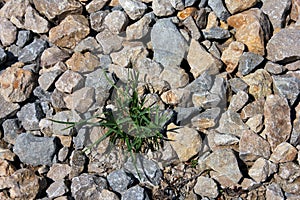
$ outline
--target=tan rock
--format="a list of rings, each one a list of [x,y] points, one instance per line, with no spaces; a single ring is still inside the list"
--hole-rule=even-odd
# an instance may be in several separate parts
[[[66,164],[54,163],[50,168],[50,169],[47,174],[47,177],[55,181],[58,180],[60,180],[66,178],[71,171],[71,167],[70,166]]]
[[[207,24],[205,29],[208,30],[214,27],[218,27],[219,23],[218,18],[214,12],[210,12],[208,15],[207,20]]]
[[[230,73],[234,71],[238,65],[239,61],[240,58],[244,51],[245,47],[243,43],[235,41],[234,41],[228,46],[229,47],[225,49],[222,54],[221,59],[223,61],[226,66],[226,71]]]
[[[254,6],[258,1],[259,0],[225,0],[225,3],[228,10],[231,14],[235,14],[235,13],[243,11]]]
[[[5,160],[1,159],[0,160],[0,174],[1,178],[3,176],[8,176],[12,175],[15,171],[15,167],[9,162]]]
[[[166,103],[167,104],[172,105],[185,104],[186,101],[190,99],[190,92],[188,90],[179,88],[180,89],[174,89],[164,92],[161,96],[162,101]]]
[[[25,29],[30,30],[36,33],[44,33],[48,32],[49,28],[50,25],[48,21],[41,16],[40,16],[38,12],[30,6],[28,6],[26,10],[24,26]],[[18,28],[22,28],[24,27],[20,27]]]
[[[270,161],[263,158],[258,158],[254,163],[252,167],[249,170],[249,176],[255,180],[255,181],[259,183],[261,182],[265,182],[269,176],[271,176],[273,173],[277,172],[277,165],[276,165]]]
[[[262,114],[258,114],[254,116],[248,119],[249,120],[245,123],[250,127],[250,129],[256,133],[258,133],[262,130],[263,126],[263,116]]]
[[[275,163],[282,163],[292,161],[296,158],[298,152],[297,149],[290,144],[286,142],[284,142],[280,144],[274,149],[274,151],[271,155],[270,160]]]
[[[3,46],[8,46],[12,44],[16,39],[17,33],[17,29],[8,19],[0,17],[0,27],[1,31],[0,32],[0,40]]]
[[[70,70],[78,72],[84,72],[82,73],[89,72],[96,70],[94,69],[100,66],[100,61],[98,57],[89,52],[84,53],[76,52],[72,55],[72,57],[66,61],[66,64]]]
[[[247,46],[249,51],[260,55],[265,55],[265,41],[268,41],[271,33],[270,32],[271,28],[270,27],[270,22],[269,22],[267,17],[266,16],[262,11],[257,8],[253,8],[251,9],[243,12],[232,16],[228,18],[227,23],[228,21],[228,24],[236,29],[236,35],[235,33],[236,40],[243,43]]]
[[[88,20],[82,15],[68,15],[59,25],[50,29],[49,34],[49,41],[60,47],[73,48],[83,39],[88,35],[90,31],[89,26]]]
[[[197,178],[197,182],[194,188],[195,193],[200,195],[203,196],[211,198],[216,198],[219,194],[218,186],[217,185],[215,181],[211,178],[206,177],[202,176],[201,176]]]
[[[295,21],[297,21],[300,17],[300,0],[292,0],[292,5],[291,9],[290,18]]]
[[[85,87],[81,89],[80,89],[65,97],[64,96],[64,100],[66,103],[67,108],[74,110],[75,110],[80,113],[85,113],[91,107],[95,100],[94,101],[95,96],[95,92],[94,88],[90,87]]]
[[[6,2],[2,8],[0,10],[0,16],[11,20],[12,19],[22,19],[24,16],[26,8],[30,5],[29,0],[11,0],[7,2]]]
[[[190,16],[194,16],[195,12],[196,14],[197,8],[195,7],[188,7],[183,10],[178,12],[177,16],[180,20],[184,20]]]
[[[76,90],[82,88],[84,84],[84,78],[79,73],[71,71],[72,70],[66,70],[55,83],[55,87],[61,92],[66,93],[71,93]]]
[[[48,48],[44,51],[43,52],[41,56],[41,66],[44,67],[48,67],[54,65],[60,61],[65,61],[69,56],[68,52],[56,46],[55,46]]]

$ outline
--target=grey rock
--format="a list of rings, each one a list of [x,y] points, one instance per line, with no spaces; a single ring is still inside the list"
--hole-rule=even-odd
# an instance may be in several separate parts
[[[16,45],[22,48],[23,47],[29,42],[32,36],[31,32],[28,30],[22,30],[18,32],[17,40]]]
[[[175,10],[169,0],[153,0],[152,2],[152,6],[153,12],[156,16],[160,16],[160,17],[164,16],[168,16],[172,15],[175,11]]]
[[[263,4],[261,8],[264,13],[268,15],[269,20],[270,20],[274,30],[283,28],[285,26],[286,22],[287,15],[288,15],[292,4],[292,0],[264,0]]]
[[[82,52],[86,52],[88,51],[94,54],[98,54],[102,52],[103,51],[101,46],[100,45],[94,37],[93,37],[90,36],[86,38],[79,42],[74,49],[74,51]]]
[[[149,200],[149,197],[146,192],[144,188],[143,188],[138,185],[137,185],[133,187],[132,187],[125,192],[123,194],[121,198],[121,200],[133,200],[131,199],[140,200]]]
[[[133,0],[119,0],[119,2],[120,4],[131,19],[134,20],[140,19],[144,14],[147,8],[147,5],[139,1]]]
[[[196,18],[194,18],[197,25],[199,29],[204,29],[206,27],[207,23],[207,13],[205,8],[201,8],[194,13],[197,15],[193,16]]]
[[[208,134],[208,138],[209,140],[209,136],[212,135],[213,144],[217,146],[217,147],[220,146],[228,146],[236,144],[239,142],[239,138],[236,137],[236,136],[229,134],[223,134],[215,132],[215,133],[212,131],[213,132]],[[209,144],[212,149],[213,149],[212,145],[210,144]]]
[[[161,19],[156,22],[151,32],[151,41],[153,46],[154,56],[154,60],[160,63],[165,67],[171,67],[180,66],[180,64],[187,50],[187,43],[186,41],[178,30],[176,26],[172,22],[170,19]]]
[[[143,38],[150,33],[150,25],[153,20],[154,17],[150,16],[152,15],[146,15],[141,18],[141,19],[129,26],[127,26],[126,31],[126,36],[128,40],[137,40]]]
[[[59,197],[64,195],[65,193],[69,192],[69,190],[64,180],[58,180],[60,181],[56,181],[50,185],[49,186],[46,191],[48,197],[52,199],[53,198]]]
[[[183,25],[188,29],[193,39],[198,40],[201,38],[201,34],[199,28],[198,28],[196,23],[195,22],[195,21],[192,16],[187,17],[183,22]]]
[[[8,19],[0,17],[0,27],[1,31],[0,34],[0,40],[3,46],[8,46],[12,44],[16,39],[17,35],[17,29]]]
[[[156,62],[151,59],[147,58],[140,58],[136,61],[136,65],[134,67],[139,73],[139,79],[140,81],[149,83],[154,85],[156,80],[158,80],[160,75],[163,70],[163,68],[160,64]]]
[[[243,76],[244,76],[250,73],[251,72],[259,65],[264,61],[264,57],[263,57],[260,55],[250,52],[244,52],[241,56],[239,61],[238,70]]]
[[[160,79],[165,81],[168,82],[171,87],[172,88],[176,89],[177,88],[182,88],[186,86],[189,82],[189,77],[187,73],[181,68],[173,66],[171,67],[165,67],[161,74],[160,75]]]
[[[201,176],[197,178],[196,186],[195,184],[194,188],[194,192],[199,195],[211,198],[216,198],[219,194],[219,192],[217,184],[212,178],[204,177],[205,176]]]
[[[18,103],[14,103],[6,101],[3,97],[4,96],[0,95],[0,121],[5,118],[13,115],[18,111],[20,107]]]
[[[33,42],[23,48],[21,51],[18,60],[25,63],[31,62],[37,59],[37,58],[47,47],[47,42],[41,39],[35,39]]]
[[[64,97],[64,101],[66,102],[66,107],[72,110],[74,110],[80,113],[83,113],[87,112],[90,107],[91,107],[95,100],[94,101],[95,95],[95,89],[91,87],[84,87],[80,89],[67,96]]]
[[[183,10],[185,6],[184,7],[184,3],[183,0],[171,0],[169,1],[173,7],[174,8],[177,10]]]
[[[237,112],[243,108],[248,101],[249,97],[247,93],[243,91],[239,91],[238,93],[232,96],[228,109],[233,111],[236,112]]]
[[[108,55],[98,55],[98,56],[100,60],[100,65],[103,69],[107,69],[110,64],[112,64],[112,61],[110,56]]]
[[[108,54],[112,52],[120,50],[122,48],[122,44],[123,40],[120,36],[113,34],[110,30],[106,29],[104,29],[104,30],[97,34],[96,37],[97,40],[101,46],[103,50],[104,54]]]
[[[108,1],[109,0],[93,0],[88,4],[86,5],[86,9],[89,13],[93,13],[102,9]]]
[[[87,164],[87,158],[83,151],[74,150],[71,155],[70,157],[70,161],[71,171],[69,175],[69,177],[73,178],[74,177],[79,176],[83,171],[85,167],[86,162]]]
[[[107,188],[107,182],[104,178],[89,174],[85,173],[79,176],[72,179],[71,189],[72,195],[75,199],[75,200],[86,199],[100,199],[99,197],[102,190]]]
[[[136,163],[131,159],[133,158],[129,158],[124,165],[124,168],[125,172],[129,172],[130,173],[136,178],[142,182],[146,182],[148,181],[155,185],[158,185],[162,176],[162,173],[158,165],[158,164],[151,160],[146,159],[144,156],[140,155],[135,155],[136,157]]]
[[[284,67],[285,66],[283,66],[279,64],[278,64],[268,61],[265,66],[265,70],[272,74],[276,74],[274,75],[280,74],[285,70]]]
[[[94,30],[98,32],[103,31],[106,27],[104,25],[104,20],[105,18],[109,12],[107,11],[96,11],[98,12],[91,13],[89,19],[90,19],[91,27]]]
[[[268,160],[267,160],[264,158],[258,158],[254,163],[252,167],[249,170],[249,176],[254,180],[259,183],[261,182],[265,182],[271,175],[277,172],[277,165]]]
[[[190,123],[192,118],[200,113],[201,109],[193,107],[176,107],[175,110],[177,112],[176,119],[176,124],[183,126],[188,124]]]
[[[208,0],[200,0],[198,7],[201,8],[207,7],[206,6],[208,2]]]
[[[1,49],[0,47],[0,64],[4,63],[6,61],[7,55],[2,47]]]
[[[185,87],[188,90],[194,93],[195,92],[202,92],[209,91],[213,85],[213,80],[214,82],[215,77],[214,77],[207,72],[209,71],[204,71],[202,74],[189,84]]]
[[[40,77],[39,75],[38,81],[40,88],[41,88],[45,91],[46,91],[54,84],[56,80],[63,72],[63,71],[59,69],[57,70],[51,71],[43,73]]]
[[[78,122],[81,120],[80,116],[74,111],[67,110],[59,112],[58,112],[54,115],[52,119],[56,121],[67,122]],[[66,129],[64,129],[70,125],[66,124],[65,124],[54,122],[52,128],[53,126],[53,133],[57,135],[73,135],[75,130],[73,129],[75,128],[70,128]]]
[[[208,50],[210,54],[217,58],[217,59],[221,59],[221,52],[218,47],[216,42],[212,42],[212,44]]]
[[[300,59],[300,49],[298,48],[300,45],[300,30],[296,29],[281,29],[281,30],[271,37],[271,38],[267,44],[267,59],[272,61],[273,62],[280,62],[278,61],[285,62],[289,62]]]
[[[66,108],[65,101],[64,103],[63,97],[67,95],[65,93],[58,91],[60,90],[55,89],[51,95],[51,103],[54,108],[58,108],[63,109],[61,108]]]
[[[11,53],[11,55],[8,55],[8,58],[13,58],[14,60],[14,57],[18,57],[20,53],[21,49],[20,47],[14,44],[10,45],[7,49],[7,51]]]
[[[197,0],[184,0],[184,7],[188,7],[194,5],[196,1]],[[199,5],[199,7],[200,7],[200,6]]]
[[[29,104],[25,104],[17,114],[18,118],[21,122],[25,130],[39,130],[39,122],[44,116],[44,114],[39,103],[27,103]]]
[[[220,104],[221,100],[222,101],[220,96],[219,95],[214,93],[210,93],[209,91],[205,91],[207,92],[195,93],[192,96],[192,101],[194,106],[198,108],[204,108],[204,109],[216,107]]]
[[[53,159],[57,150],[57,146],[55,140],[55,138],[51,137],[36,137],[29,133],[21,133],[17,138],[13,149],[14,153],[18,156],[21,161],[27,164],[30,164],[34,166],[43,165],[50,165],[53,163]]]
[[[282,96],[288,99],[291,105],[293,105],[297,99],[300,92],[300,79],[296,77],[295,77],[291,74],[288,74],[284,75],[272,76],[273,82],[274,93]]]
[[[238,91],[242,91],[246,92],[248,87],[248,86],[242,79],[238,78],[233,78],[229,80],[229,83],[231,88],[233,92],[237,93]]]
[[[206,109],[205,111],[196,116],[192,118],[191,122],[192,122],[193,127],[198,128],[196,129],[201,130],[215,127],[218,123],[218,121],[220,117],[221,112],[220,108],[217,107],[217,108]]]
[[[227,19],[230,15],[230,13],[229,13],[224,5],[222,0],[208,0],[208,4],[210,8],[214,11],[218,18],[224,21],[228,20]]]
[[[104,22],[104,23],[113,34],[118,34],[125,30],[125,28],[127,25],[129,21],[128,17],[127,16],[124,12],[116,10],[111,12],[105,17]]]
[[[26,9],[24,24],[25,25],[23,25],[25,29],[30,30],[35,33],[41,34],[44,33],[48,32],[49,28],[50,25],[48,21],[41,16],[40,15],[37,11],[30,6],[29,5]]]
[[[242,175],[239,168],[238,163],[233,151],[228,149],[221,149],[215,151],[211,154],[205,159],[205,162],[209,167],[223,175],[227,177],[232,181],[236,183],[238,183],[242,177]]]
[[[55,83],[55,88],[61,92],[67,93],[71,93],[76,90],[82,88],[84,84],[84,78],[78,73],[74,72],[70,70],[66,70]]]
[[[213,27],[208,30],[203,30],[202,32],[206,40],[207,39],[226,39],[230,37],[231,36],[229,31],[225,29],[218,27]]]
[[[291,183],[295,181],[299,176],[300,178],[300,166],[292,162],[284,162],[286,163],[281,163],[279,164],[279,168],[278,175],[282,178],[286,180]]]
[[[129,176],[131,175],[126,174],[124,170],[122,169],[118,170],[116,170],[112,172],[107,176],[107,180],[110,186],[113,190],[114,191],[119,192],[117,193],[122,193],[126,191],[131,185],[134,181],[132,177]]]
[[[277,183],[273,183],[269,185],[266,189],[266,199],[268,200],[272,200],[274,199],[279,200],[283,200],[285,199],[284,195],[282,191],[282,189]]]
[[[18,135],[18,131],[21,130],[21,125],[18,119],[6,119],[2,124],[3,131],[4,135],[3,140],[11,144],[15,144],[15,141]]]

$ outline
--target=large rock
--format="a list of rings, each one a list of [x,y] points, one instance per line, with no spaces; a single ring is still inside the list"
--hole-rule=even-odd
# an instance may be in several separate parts
[[[0,17],[0,27],[1,31],[0,34],[0,40],[3,46],[8,46],[12,44],[16,39],[17,35],[17,29],[8,19]]]
[[[267,58],[272,61],[275,62],[289,62],[300,59],[300,49],[298,48],[300,45],[300,30],[296,29],[283,29],[279,31],[279,32],[272,36],[272,37],[267,44]]]
[[[0,16],[8,19],[14,21],[18,22],[20,21],[18,20],[23,18],[27,7],[30,5],[29,0],[12,0],[7,2],[6,2],[4,6],[1,8],[0,12]]]
[[[245,10],[254,6],[258,1],[259,0],[249,0],[245,1],[237,0],[225,0],[225,3],[228,10],[231,14],[234,14]]]
[[[257,8],[253,8],[251,9],[234,15],[228,18],[227,23],[228,21],[228,24],[236,29],[236,35],[235,33],[236,40],[243,43],[247,46],[249,51],[260,55],[264,55],[265,53],[265,41],[268,41],[271,33],[270,22],[269,22],[267,17],[262,11]]]
[[[14,152],[19,158],[22,162],[36,166],[41,165],[51,165],[53,162],[54,157],[57,150],[57,145],[55,141],[55,138],[45,137],[37,137],[29,133],[22,133],[17,137],[13,150]]]
[[[52,46],[52,47],[45,49],[41,55],[40,60],[41,58],[41,66],[44,67],[48,67],[52,66],[61,61],[65,61],[69,56],[68,52],[56,46]]]
[[[294,161],[297,155],[297,149],[290,144],[286,142],[283,142],[276,147],[271,155],[270,160],[271,161],[277,164],[278,163],[290,162]]]
[[[98,42],[101,46],[103,50],[104,54],[108,54],[112,52],[120,50],[122,47],[123,38],[117,35],[112,33],[110,30],[106,29],[104,29],[104,30],[97,34],[96,37],[96,38]]]
[[[249,176],[254,180],[259,183],[264,182],[273,174],[276,172],[277,172],[277,165],[268,160],[267,160],[263,158],[258,158],[254,163],[252,167],[249,170]]]
[[[270,95],[268,96],[267,96],[264,108],[265,126],[265,127],[264,131],[267,136],[267,139],[271,146],[271,147],[273,151],[276,147],[276,146],[283,142],[287,141],[290,137],[291,131],[292,125],[291,127],[291,122],[290,109],[287,100],[283,97],[276,95]]]
[[[118,34],[124,31],[124,30],[127,25],[129,21],[127,16],[125,12],[119,11],[115,10],[117,11],[113,11],[106,16],[104,20],[104,23],[113,34]]]
[[[250,52],[244,52],[241,56],[239,61],[238,70],[243,76],[247,75],[251,72],[264,61],[264,58],[261,56],[257,54]]]
[[[171,67],[180,66],[181,62],[184,57],[187,50],[187,42],[170,19],[161,19],[156,22],[151,32],[151,41],[153,46],[154,56],[154,60],[160,63],[164,66],[167,67]]]
[[[49,34],[49,41],[60,47],[64,47],[73,49],[77,44],[89,34],[90,30],[88,20],[82,15],[68,15],[59,25],[54,27],[50,29]]]
[[[94,102],[95,93],[95,89],[90,87],[85,87],[81,89],[76,91],[73,93],[65,97],[64,100],[66,103],[66,107],[72,110],[74,110],[80,113],[85,113],[91,107]]]

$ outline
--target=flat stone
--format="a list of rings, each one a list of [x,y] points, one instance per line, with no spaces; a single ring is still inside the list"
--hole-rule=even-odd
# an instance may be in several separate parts
[[[104,29],[104,30],[97,34],[96,37],[97,40],[101,46],[103,50],[104,54],[109,54],[109,53],[117,51],[121,49],[122,47],[123,38],[120,37],[120,36],[113,34],[110,30],[106,29]]]
[[[44,114],[39,103],[27,103],[29,104],[25,104],[17,114],[18,118],[21,122],[22,125],[25,130],[39,130],[39,122],[44,116]]]
[[[50,165],[53,163],[53,159],[57,150],[57,146],[55,140],[55,138],[45,137],[37,137],[29,133],[21,133],[17,138],[13,149],[14,153],[18,156],[21,161],[27,164],[30,164],[34,166],[43,165]]]
[[[194,188],[194,192],[199,195],[211,198],[216,198],[219,194],[219,190],[217,185],[215,181],[211,178],[206,177],[202,176],[201,176],[197,178],[196,186],[195,184]]]
[[[160,75],[160,79],[164,80],[170,84],[171,88],[175,88],[174,89],[178,88],[182,88],[186,86],[189,82],[189,77],[187,73],[181,68],[173,66],[174,67],[165,67],[161,74]]]
[[[67,164],[54,163],[50,168],[48,172],[47,173],[47,177],[55,181],[62,180],[66,178],[69,174],[71,171],[71,167]]]
[[[120,4],[131,19],[134,20],[140,19],[144,14],[147,8],[147,5],[139,1],[133,0],[119,0],[119,4]]]
[[[153,20],[153,17],[150,15],[146,15],[144,16],[136,22],[126,27],[126,38],[129,40],[136,40],[144,38],[146,35],[150,33],[150,24]]]
[[[282,163],[287,162],[294,161],[296,157],[298,152],[297,149],[290,144],[286,142],[282,142],[284,143],[281,143],[276,147],[271,155],[270,160],[271,161],[275,163]]]
[[[69,59],[69,53],[66,51],[56,46],[52,46],[52,47],[45,49],[41,55],[41,66],[44,67],[48,67],[52,66],[61,61],[65,61],[68,57]]]
[[[180,66],[181,62],[184,57],[188,47],[187,42],[170,19],[162,19],[160,20],[159,20],[155,23],[151,32],[151,41],[153,46],[154,56],[154,60],[160,63],[165,67],[171,67]]]
[[[222,147],[227,146],[234,145],[238,143],[239,143],[239,138],[231,134],[223,134],[216,132],[213,131],[208,133],[208,139],[210,140],[210,136],[212,136],[211,138],[213,141],[209,141],[209,145],[213,151],[217,149],[218,147]]]
[[[0,95],[0,119],[4,119],[5,118],[13,115],[18,111],[20,107],[18,103],[14,103],[6,101],[3,97],[4,96]]]
[[[62,19],[66,16],[70,14],[81,14],[82,10],[82,6],[79,1],[73,0],[54,0],[50,1],[46,0],[33,0],[34,5],[38,12],[42,14],[48,18],[49,20],[53,20],[55,18]]]
[[[92,0],[91,2],[86,5],[86,9],[88,12],[89,13],[93,13],[98,11],[102,9],[105,5],[106,3],[107,5],[108,0]]]
[[[240,78],[233,78],[228,81],[230,85],[232,91],[236,93],[239,93],[237,92],[242,91],[246,92],[248,88],[248,85]]]
[[[66,181],[60,180],[58,181],[56,181],[50,185],[49,186],[46,191],[48,197],[50,198],[54,198],[59,197],[63,195],[68,192],[69,192],[69,190],[65,182]]]
[[[70,111],[66,110],[67,111],[62,111],[55,114],[52,119],[56,121],[65,122],[79,122],[81,119],[79,115],[74,111]],[[56,122],[53,122],[52,129],[53,127],[53,133],[57,135],[73,135],[74,133],[74,128],[70,128],[66,129],[69,125],[70,124],[64,124]]]
[[[153,0],[152,3],[152,8],[155,15],[160,17],[164,16],[168,16],[172,15],[175,11],[175,10],[172,5],[170,1],[168,0]]]
[[[258,158],[254,163],[252,167],[249,170],[249,176],[254,180],[259,183],[264,182],[274,173],[277,172],[277,165],[268,160],[267,160],[263,158]]]
[[[243,91],[239,91],[239,92],[236,93],[238,94],[233,95],[230,101],[230,103],[228,109],[233,111],[236,112],[240,111],[246,104],[248,101],[249,97],[247,93]]]
[[[1,87],[0,92],[4,99],[9,102],[22,102],[29,98],[34,88],[35,84],[35,76],[31,71],[22,69],[22,68],[13,67],[9,67],[4,70],[0,76],[0,85]]]
[[[279,164],[279,168],[278,175],[282,178],[286,180],[291,183],[292,182],[293,182],[298,178],[300,177],[300,166],[292,162],[284,162]]]
[[[217,172],[226,176],[232,181],[236,183],[238,183],[242,177],[242,175],[239,168],[238,163],[233,151],[228,149],[221,149],[215,151],[206,158],[205,161],[206,165]]]
[[[224,5],[222,0],[208,0],[208,4],[209,6],[214,12],[217,16],[217,17],[223,21],[225,21],[230,17],[230,13],[229,13]]]
[[[226,71],[230,73],[234,71],[238,65],[240,58],[242,55],[245,48],[244,44],[240,42],[236,41],[234,41],[229,44],[229,45],[222,53],[221,59],[224,63],[226,66]]]
[[[278,75],[276,74],[280,74],[285,70],[284,68],[286,67],[279,64],[268,61],[266,64],[264,69],[270,73],[273,74]]]
[[[103,31],[106,27],[104,25],[104,20],[107,15],[110,12],[106,11],[100,11],[102,10],[95,12],[90,14],[89,18],[91,26],[92,29],[98,32],[99,32]]]
[[[20,52],[20,53],[18,60],[25,63],[31,62],[37,59],[38,56],[42,54],[42,53],[47,47],[47,42],[43,40],[39,39],[36,39],[31,43],[23,48]]]
[[[292,1],[290,0],[274,0],[264,0],[263,4],[261,8],[261,9],[264,13],[268,15],[268,17],[272,24],[274,31],[279,30],[285,26],[286,22],[286,18],[290,11],[291,5],[292,5]]]
[[[0,40],[3,46],[8,46],[12,44],[16,40],[17,34],[17,29],[14,25],[14,24],[9,21],[8,19],[0,17],[0,28],[2,31],[0,33]]]
[[[266,190],[266,199],[270,200],[273,199],[280,200],[284,200],[285,198],[281,188],[277,183],[273,183],[269,185]]]
[[[244,52],[241,56],[239,61],[238,70],[243,76],[247,75],[251,72],[257,67],[264,61],[264,57],[263,57],[260,55],[250,52]]]
[[[300,58],[300,51],[298,47],[300,42],[300,30],[296,29],[282,29],[277,33],[271,37],[271,38],[267,44],[267,47],[266,47],[268,55],[267,54],[267,59],[272,61],[273,62],[289,62],[297,60]]]
[[[128,17],[127,17],[126,13],[121,11],[116,10],[111,12],[105,17],[104,22],[104,23],[113,34],[118,34],[125,30],[125,28],[127,25],[129,21]]]
[[[263,128],[263,121],[264,119],[262,114],[258,114],[248,119],[246,123],[249,127],[250,129],[256,133],[259,133]]]
[[[167,136],[173,149],[174,149],[178,156],[180,161],[184,162],[187,161],[198,153],[199,153],[202,144],[202,140],[199,134],[195,129],[187,127],[178,127],[174,125],[170,125],[169,124],[168,129],[174,129],[176,130],[169,131],[167,132]]]
[[[98,54],[103,52],[101,45],[100,45],[94,37],[89,36],[89,37],[86,38],[82,40],[78,43],[74,49],[75,52],[89,52],[94,55],[98,55]]]
[[[64,96],[64,100],[66,103],[66,107],[72,110],[74,110],[80,113],[84,113],[87,112],[90,107],[91,107],[95,100],[94,101],[95,93],[95,89],[90,87],[84,87],[65,97]]]
[[[123,194],[121,198],[121,200],[133,200],[131,199],[140,200],[149,200],[149,198],[144,188],[143,188],[138,185],[137,185],[133,187],[132,187],[125,192]]]
[[[288,103],[286,99],[280,96],[276,95],[270,95],[268,96],[267,96],[264,108],[265,126],[264,132],[266,133],[268,141],[270,144],[273,151],[276,147],[276,146],[283,142],[287,141],[290,137],[291,132],[291,128],[290,109]]]
[[[269,95],[272,93],[271,88],[272,82],[272,78],[268,72],[262,69],[259,69],[255,71],[255,72],[248,75],[241,79],[249,85],[249,93],[254,96],[255,99],[257,99],[268,96]]]
[[[191,70],[190,70],[194,77],[195,78],[199,77],[204,71],[209,71],[210,74],[217,74],[222,66],[222,63],[216,58],[206,51],[204,47],[201,46],[198,41],[192,39],[187,56],[187,60],[191,68]]]
[[[81,72],[84,73],[94,71],[95,69],[96,68],[100,66],[100,62],[98,57],[89,52],[84,53],[76,52],[72,55],[72,57],[66,61],[66,64],[70,70],[77,72]]]
[[[78,73],[74,72],[70,70],[68,70],[64,72],[55,83],[55,86],[59,91],[67,93],[71,93],[76,90],[82,88],[84,84],[84,78]]]
[[[104,178],[96,176],[91,174],[84,173],[79,176],[72,179],[71,189],[72,195],[75,199],[99,199],[102,190],[107,188],[107,182]]]
[[[39,75],[38,82],[40,87],[45,91],[46,91],[54,84],[56,80],[63,72],[62,70],[54,70],[56,71],[52,71],[44,73],[40,76]]]
[[[143,156],[138,154],[136,154],[136,162],[132,161],[132,157],[129,158],[124,165],[124,169],[126,173],[130,173],[131,174],[137,179],[142,182],[149,182],[153,184],[154,185],[158,185],[160,182],[162,177],[162,173],[157,163],[151,160],[147,159]]]
[[[260,157],[266,158],[267,159],[269,158],[271,153],[270,152],[271,148],[269,143],[259,135],[250,130],[247,130],[243,131],[240,138],[239,147],[239,157],[246,162],[249,161],[254,161]]]
[[[206,109],[205,111],[197,115],[191,119],[191,124],[192,122],[193,127],[197,128],[199,130],[207,129],[215,127],[218,123],[218,121],[220,117],[221,112],[220,108],[217,107],[217,108]]]
[[[30,6],[29,6],[26,8],[25,19],[23,27],[18,27],[20,28],[24,28],[28,30],[30,30],[35,33],[39,33],[39,34],[48,32],[50,25],[48,21],[41,16],[40,16],[38,12]]]
[[[265,55],[265,42],[269,39],[271,32],[270,22],[268,21],[267,17],[262,11],[257,8],[252,8],[248,10],[241,13],[235,14],[227,19],[228,25],[234,27],[236,31],[235,37],[237,41],[244,43],[247,47],[249,51],[259,55]]]
[[[131,178],[128,174],[127,175],[123,169],[119,169],[121,170],[116,170],[110,173],[107,177],[108,182],[110,186],[113,190],[114,191],[119,192],[117,193],[122,193],[126,191],[131,185],[134,181],[132,177]]]
[[[289,100],[289,101],[292,106],[295,102],[299,94],[300,90],[300,79],[298,78],[293,76],[293,74],[288,74],[284,75],[272,76],[273,82],[273,89],[275,94],[280,95],[284,97]]]
[[[231,36],[229,31],[225,29],[218,27],[213,27],[207,30],[203,30],[202,32],[206,40],[207,39],[211,39],[220,40],[229,38]]]
[[[259,1],[257,0],[240,1],[238,0],[225,0],[225,3],[228,10],[231,14],[233,14],[243,11],[252,7]]]
[[[60,24],[50,29],[49,34],[49,41],[54,44],[60,47],[63,47],[72,49],[83,39],[90,33],[90,30],[88,20],[82,15],[68,15]]]

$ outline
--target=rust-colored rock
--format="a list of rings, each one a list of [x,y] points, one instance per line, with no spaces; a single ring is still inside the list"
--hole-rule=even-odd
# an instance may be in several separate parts
[[[197,8],[193,7],[187,7],[189,8],[185,8],[184,10],[178,12],[177,16],[180,20],[184,20],[190,16],[194,16],[194,15],[197,10]]]
[[[228,10],[231,14],[234,14],[245,10],[252,7],[253,6],[259,1],[257,0],[225,0],[225,3]]]
[[[227,23],[228,21],[228,24],[236,29],[236,35],[235,33],[236,40],[243,43],[247,46],[249,51],[260,55],[264,55],[265,53],[265,42],[268,41],[271,33],[271,26],[269,21],[267,17],[262,11],[257,8],[253,8],[251,9],[243,12],[232,16],[228,18]]]
[[[221,59],[225,64],[227,67],[226,66],[226,71],[230,73],[234,71],[238,65],[239,61],[240,58],[244,51],[245,47],[243,43],[235,41],[234,41],[228,46],[229,47],[225,49],[222,54]]]

